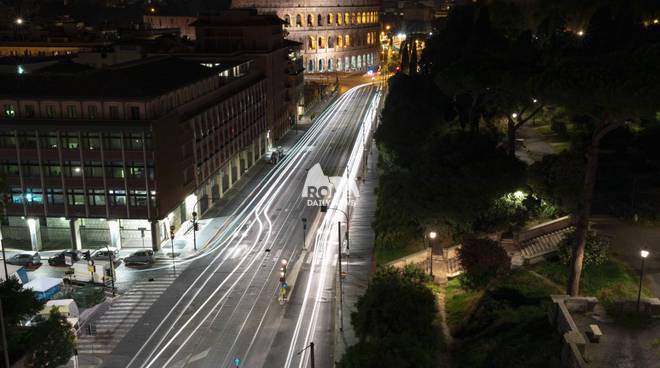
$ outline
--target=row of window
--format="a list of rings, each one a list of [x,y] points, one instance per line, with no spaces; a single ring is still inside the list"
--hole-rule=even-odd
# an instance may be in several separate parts
[[[151,137],[143,139],[142,134],[136,133],[132,134],[112,133],[105,133],[101,135],[97,133],[75,133],[68,132],[60,133],[59,138],[57,132],[39,133],[38,138],[35,131],[20,131],[16,134],[11,131],[0,131],[0,148],[15,148],[18,137],[19,148],[37,148],[37,142],[39,139],[39,146],[43,148],[56,149],[60,147],[64,149],[71,149],[75,150],[80,148],[92,150],[100,149],[102,142],[104,150],[121,150],[123,145],[125,150],[141,150],[146,146],[147,151],[151,149]]]
[[[143,190],[129,190],[128,193],[122,189],[114,189],[106,191],[103,189],[88,189],[86,194],[83,189],[69,189],[65,192],[64,190],[56,188],[48,188],[45,193],[41,188],[26,188],[25,193],[19,188],[11,188],[11,203],[16,205],[27,204],[42,204],[45,202],[51,205],[62,205],[66,202],[69,206],[84,206],[86,199],[89,206],[122,206],[143,207],[147,206],[147,191]],[[150,196],[152,203],[155,203],[156,191],[151,191]]]
[[[88,178],[99,178],[103,177],[103,171],[105,166],[105,174],[107,178],[144,178],[146,174],[151,181],[155,177],[153,163],[148,163],[146,171],[143,162],[128,161],[125,169],[122,162],[106,162],[104,167],[100,161],[84,161],[84,168],[79,161],[65,161],[62,165],[57,161],[46,161],[42,163],[44,177],[59,177],[63,174],[67,177],[82,177],[83,175]],[[21,163],[21,170],[24,177],[40,177],[41,173],[41,168],[37,161],[25,161]],[[10,176],[20,176],[19,167],[16,161],[5,161],[0,163],[0,173]]]
[[[348,71],[361,70],[375,64],[375,59],[373,54],[366,54],[362,55],[357,55],[333,58],[320,58],[316,61],[310,57],[307,62],[307,72],[317,72]]]
[[[44,114],[39,113],[35,104],[23,104],[22,118],[28,119],[37,118],[45,118],[52,119],[56,118],[75,119],[81,118],[92,119],[102,118],[103,114],[99,110],[99,106],[95,105],[88,105],[84,114],[77,105],[64,105],[60,115],[57,104],[46,104],[44,107]],[[4,104],[2,117],[6,119],[14,119],[18,117],[18,112],[17,107],[13,104]],[[108,106],[108,113],[105,119],[116,120],[122,119],[120,106],[114,105]],[[129,106],[125,118],[133,120],[141,120],[141,112],[139,106]]]
[[[307,49],[316,50],[314,49],[337,48],[351,47],[351,37],[348,35],[328,36],[309,36],[307,40]],[[368,32],[364,35],[364,39],[357,38],[358,41],[356,46],[361,46],[362,44],[371,45],[376,44],[376,36],[375,32]]]
[[[306,27],[321,26],[361,24],[377,24],[379,21],[379,14],[375,10],[370,12],[344,12],[332,13],[313,15],[315,14],[307,14],[305,18],[303,14],[295,14],[295,23],[292,23],[292,19],[291,15],[287,14],[284,15],[285,27],[289,27],[293,26],[298,27],[308,26]],[[303,23],[305,19],[307,21]]]

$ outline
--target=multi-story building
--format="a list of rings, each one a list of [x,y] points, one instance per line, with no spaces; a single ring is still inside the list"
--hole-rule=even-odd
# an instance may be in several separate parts
[[[285,29],[288,34],[287,38],[303,44],[304,62],[307,72],[365,71],[379,62],[378,38],[379,32],[380,2],[376,0],[338,0],[331,3],[323,0],[309,0],[302,2],[298,0],[232,0],[232,8],[256,8],[260,13],[276,15],[285,22]]]
[[[188,224],[192,211],[202,212],[223,194],[267,149],[266,78],[255,66],[254,60],[216,63],[208,67],[194,61],[170,57],[154,57],[97,69],[71,68],[44,68],[32,73],[0,75],[0,170],[7,178],[6,216],[2,228],[3,243],[36,250],[70,243],[75,247],[111,244],[116,247],[150,244],[155,250],[168,235],[170,225]]]
[[[303,104],[303,84],[304,70],[300,53],[300,44],[284,39],[283,20],[271,15],[260,15],[253,9],[232,9],[212,15],[201,15],[192,25],[195,29],[198,57],[214,58],[218,60],[242,58],[254,59],[257,68],[263,71],[267,79],[267,112],[270,132],[269,138],[278,139],[292,126],[296,123],[299,114],[298,107]]]

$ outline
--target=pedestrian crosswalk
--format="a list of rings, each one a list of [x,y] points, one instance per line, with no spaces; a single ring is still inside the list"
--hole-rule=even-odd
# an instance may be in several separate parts
[[[136,282],[128,292],[116,299],[100,317],[90,322],[81,330],[77,340],[78,355],[90,355],[94,356],[110,354],[115,347],[160,296],[172,283],[176,279],[176,275],[160,276],[152,281],[145,280]]]

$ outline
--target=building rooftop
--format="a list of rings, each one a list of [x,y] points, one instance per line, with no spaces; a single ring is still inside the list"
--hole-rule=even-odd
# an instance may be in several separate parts
[[[255,9],[231,9],[213,14],[200,16],[195,22],[191,23],[191,26],[198,27],[228,27],[245,26],[268,25],[281,26],[285,24],[283,20],[274,15],[266,14],[258,14]]]
[[[113,98],[139,98],[156,96],[170,90],[174,90],[218,74],[219,67],[209,68],[197,62],[171,57],[153,57],[100,69],[91,69],[68,64],[54,65],[32,73],[22,74],[0,74],[0,96],[16,97],[90,97]],[[222,65],[223,70],[229,66]]]

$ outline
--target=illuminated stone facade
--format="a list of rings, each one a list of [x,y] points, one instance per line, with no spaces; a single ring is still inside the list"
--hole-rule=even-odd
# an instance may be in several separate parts
[[[380,29],[379,0],[335,0],[331,2],[319,0],[232,0],[232,6],[236,8],[257,8],[260,13],[275,14],[286,22],[285,29],[288,33],[287,38],[303,43],[304,65],[308,73],[343,71],[365,71],[370,67],[378,65],[378,36]]]

